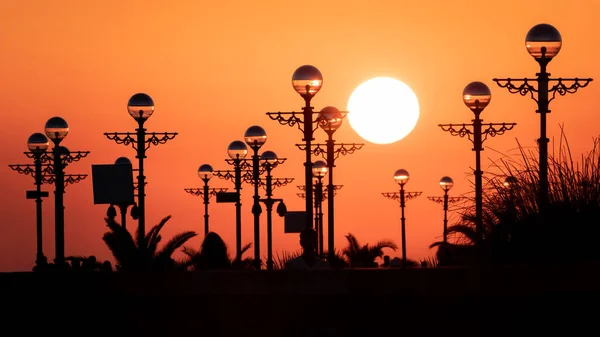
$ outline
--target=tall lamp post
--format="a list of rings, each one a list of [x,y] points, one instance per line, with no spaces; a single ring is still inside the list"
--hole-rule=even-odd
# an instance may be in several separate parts
[[[144,127],[144,123],[154,113],[154,103],[151,97],[144,93],[137,93],[129,99],[127,108],[130,115],[138,124],[135,135],[129,132],[123,132],[103,133],[107,138],[114,141],[118,144],[131,145],[136,152],[136,157],[139,161],[138,165],[137,188],[138,201],[137,206],[139,214],[138,223],[138,242],[142,243],[145,239],[145,189],[144,160],[146,157],[146,151],[153,145],[165,144],[168,140],[172,140],[178,134],[175,132],[154,132],[148,133]]]
[[[231,159],[234,166],[235,173],[234,178],[235,190],[237,194],[235,203],[236,209],[236,256],[240,256],[242,243],[241,232],[242,225],[241,224],[241,189],[242,179],[241,175],[243,159],[247,156],[248,150],[246,145],[243,141],[235,140],[228,147],[228,155]]]
[[[439,184],[442,189],[444,193],[443,197],[431,196],[427,198],[434,202],[443,204],[444,215],[443,222],[443,242],[447,244],[447,230],[448,226],[447,225],[448,221],[447,217],[448,207],[449,203],[454,203],[466,199],[463,197],[449,197],[448,194],[449,190],[453,187],[453,179],[447,176],[443,176],[440,180]]]
[[[592,81],[591,77],[586,79],[578,78],[550,78],[551,74],[546,71],[547,64],[560,52],[562,45],[562,38],[560,32],[550,24],[538,24],[530,29],[525,38],[525,46],[530,55],[538,62],[540,69],[535,78],[506,78],[502,79],[494,78],[493,80],[499,86],[507,89],[511,93],[518,93],[522,96],[529,95],[537,104],[536,112],[540,114],[540,136],[538,140],[539,154],[539,192],[538,199],[541,218],[543,221],[548,205],[548,140],[546,133],[546,115],[551,112],[549,108],[549,103],[556,98],[556,94],[563,96],[569,93],[574,93],[580,88],[585,87]],[[537,88],[530,84],[530,82],[537,82]],[[550,82],[556,83],[550,88]]]
[[[321,255],[323,254],[323,237],[323,215],[322,211],[323,191],[323,187],[322,180],[324,176],[328,173],[328,167],[326,162],[320,160],[313,163],[312,171],[313,175],[317,180],[314,188],[315,192],[315,213],[316,211],[315,223],[317,228],[319,240],[318,250],[318,254]],[[330,201],[333,196],[334,195],[330,194]]]
[[[406,248],[405,203],[406,199],[411,199],[420,196],[423,192],[407,192],[404,190],[404,186],[408,181],[410,177],[409,173],[403,169],[398,169],[394,174],[394,179],[400,187],[400,192],[385,192],[381,194],[388,199],[395,200],[400,200],[401,216],[401,230],[402,252],[402,259],[403,267],[406,266]]]
[[[482,216],[483,208],[483,189],[480,152],[483,151],[483,144],[487,137],[494,137],[503,134],[514,127],[517,123],[492,123],[482,124],[481,113],[489,103],[491,99],[491,93],[489,88],[483,82],[472,82],[467,85],[463,91],[463,101],[468,108],[473,112],[475,117],[470,124],[439,124],[442,130],[448,132],[454,136],[467,137],[473,144],[473,150],[476,153],[474,174],[475,178],[475,194],[476,212],[475,216],[476,232],[480,239],[483,232]],[[485,125],[486,129],[482,129]]]
[[[266,198],[259,200],[266,204],[265,205],[267,210],[267,270],[273,270],[274,263],[272,257],[272,210],[275,202],[279,202],[277,209],[277,213],[281,216],[284,216],[287,211],[287,209],[282,199],[276,199],[272,198],[274,186],[284,186],[293,181],[293,178],[286,178],[276,179],[274,183],[271,173],[274,167],[286,160],[284,158],[278,159],[277,155],[272,151],[264,151],[261,156],[261,159],[265,161],[266,179],[265,188],[266,194]]]
[[[273,120],[277,120],[281,125],[297,126],[303,133],[303,140],[305,143],[305,153],[306,157],[305,164],[305,185],[309,191],[311,191],[313,182],[312,172],[311,143],[314,139],[313,134],[315,130],[313,124],[317,121],[313,119],[314,108],[310,105],[311,100],[317,92],[321,89],[323,82],[323,77],[320,71],[315,67],[311,65],[304,65],[296,69],[292,77],[292,84],[294,89],[305,101],[305,105],[302,113],[294,112],[267,112],[267,115]],[[313,227],[312,222],[312,209],[313,197],[311,193],[307,193],[306,198],[306,227],[309,228]]]
[[[341,155],[349,155],[362,148],[365,145],[361,143],[340,143],[336,144],[332,136],[341,125],[346,112],[341,112],[336,108],[332,106],[327,106],[320,111],[318,118],[318,124],[327,134],[328,138],[325,144],[316,143],[312,145],[312,155],[319,156],[326,160],[328,171],[328,181],[327,190],[330,197],[327,199],[328,203],[328,251],[330,260],[335,256],[334,239],[334,190],[335,186],[333,180],[333,169],[335,166],[335,160]],[[296,146],[305,151],[304,144],[296,144]]]
[[[209,232],[209,205],[211,196],[221,192],[226,192],[228,188],[209,188],[209,182],[213,175],[213,167],[207,164],[204,164],[199,167],[198,171],[198,175],[204,183],[203,189],[197,188],[185,188],[184,190],[188,193],[197,196],[203,196],[204,212],[204,229],[205,237]]]
[[[244,135],[244,139],[246,143],[252,150],[252,178],[254,187],[253,204],[252,210],[254,222],[254,250],[255,254],[254,261],[254,267],[259,270],[261,266],[260,249],[260,216],[261,212],[259,191],[260,177],[260,156],[258,153],[259,149],[263,146],[267,139],[266,131],[262,127],[255,125],[247,129]]]
[[[67,122],[61,117],[52,117],[45,123],[45,131],[46,135],[54,144],[52,151],[52,170],[54,175],[55,197],[55,264],[62,267],[66,264],[65,260],[64,245],[64,201],[65,177],[64,168],[70,163],[78,161],[88,155],[90,151],[70,151],[65,147],[60,145],[63,139],[68,135],[69,129]]]

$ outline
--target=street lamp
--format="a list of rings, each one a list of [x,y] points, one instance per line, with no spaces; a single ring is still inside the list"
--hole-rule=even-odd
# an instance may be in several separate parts
[[[326,162],[320,160],[313,163],[312,172],[313,176],[317,179],[314,189],[315,189],[315,210],[316,214],[315,218],[315,222],[319,238],[318,254],[320,255],[323,254],[323,219],[322,215],[323,187],[322,180],[324,176],[328,173],[328,167]],[[330,194],[330,200],[334,196]],[[310,193],[307,193],[306,196],[307,198]]]
[[[262,127],[255,125],[247,129],[244,135],[244,139],[246,143],[252,150],[252,178],[254,187],[253,204],[252,210],[254,221],[254,252],[255,250],[254,267],[259,270],[261,266],[260,251],[260,216],[261,212],[259,191],[260,169],[259,167],[260,163],[260,156],[258,153],[259,149],[263,146],[267,139],[266,131]]]
[[[428,197],[428,199],[434,202],[443,204],[444,215],[443,224],[443,242],[447,244],[447,222],[448,224],[447,215],[448,207],[449,203],[454,203],[459,201],[465,199],[464,197],[449,197],[448,194],[449,190],[453,187],[453,179],[447,176],[443,176],[440,180],[439,184],[442,189],[444,193],[443,197],[439,197],[435,196],[431,197]]]
[[[318,143],[312,144],[312,155],[319,156],[326,160],[329,175],[328,180],[327,190],[330,197],[328,200],[328,250],[329,258],[333,259],[335,254],[334,241],[334,197],[335,193],[333,193],[335,186],[333,182],[333,169],[335,166],[335,160],[341,155],[349,155],[362,148],[365,145],[361,143],[340,143],[336,144],[333,138],[333,134],[342,124],[343,119],[348,112],[342,112],[332,106],[327,106],[321,110],[317,119],[319,125],[327,134],[328,138],[325,144]],[[305,150],[305,144],[296,144],[296,146],[302,150]]]
[[[482,124],[481,113],[490,102],[491,98],[491,93],[489,88],[483,82],[470,82],[464,89],[462,94],[464,103],[473,113],[475,117],[470,124],[439,124],[442,130],[448,132],[453,136],[467,137],[473,144],[473,150],[476,155],[475,161],[476,165],[474,172],[475,180],[475,193],[476,213],[475,217],[476,233],[480,236],[482,235],[483,189],[480,153],[483,149],[483,144],[487,137],[493,137],[501,135],[514,127],[517,123],[492,123]],[[485,130],[481,130],[483,126],[487,126]]]
[[[66,121],[60,117],[52,117],[45,123],[45,134],[54,144],[52,151],[52,170],[54,175],[55,197],[55,264],[62,267],[66,264],[64,251],[65,247],[64,238],[64,202],[65,178],[64,168],[70,163],[77,161],[87,156],[90,152],[74,151],[70,151],[65,147],[59,145],[69,132],[69,127]]]
[[[236,140],[231,143],[228,147],[228,155],[233,161],[234,168],[235,172],[234,180],[235,188],[236,193],[237,193],[235,206],[236,208],[236,253],[238,257],[241,252],[241,239],[241,198],[240,196],[242,187],[241,186],[241,180],[242,160],[247,156],[248,150],[246,145],[243,141]]]
[[[292,76],[292,84],[294,89],[305,101],[305,105],[302,113],[294,112],[267,112],[267,115],[273,120],[277,120],[281,125],[297,126],[303,133],[303,140],[305,143],[305,153],[306,157],[305,164],[305,184],[308,190],[312,190],[312,158],[311,143],[314,139],[313,134],[315,130],[312,125],[319,120],[313,120],[313,108],[310,104],[311,100],[317,92],[321,89],[323,82],[323,77],[320,71],[315,67],[311,65],[304,65],[296,69]],[[309,228],[313,227],[312,222],[312,207],[313,197],[311,193],[307,193],[306,198],[306,227]]]
[[[525,38],[525,46],[530,55],[538,62],[540,69],[535,78],[519,78],[515,79],[509,78],[502,79],[494,78],[493,80],[499,86],[506,89],[511,93],[518,93],[522,96],[529,95],[538,104],[536,112],[540,114],[540,136],[538,140],[539,154],[539,193],[538,197],[541,220],[545,219],[548,202],[548,144],[549,140],[546,134],[546,114],[550,113],[549,104],[558,95],[563,96],[569,93],[574,93],[580,88],[585,87],[592,81],[591,77],[586,79],[576,78],[550,78],[551,74],[546,71],[547,64],[558,54],[562,46],[562,38],[559,31],[550,24],[538,24],[530,29]],[[537,88],[530,84],[530,82],[537,82]],[[553,86],[549,86],[549,82],[556,82]]]
[[[103,133],[107,138],[114,141],[118,144],[131,145],[136,152],[136,157],[139,161],[138,165],[137,188],[139,218],[138,219],[138,240],[141,244],[145,239],[145,191],[144,160],[146,157],[146,151],[153,145],[165,144],[169,140],[174,139],[177,134],[176,132],[154,132],[148,133],[144,127],[144,122],[154,113],[154,103],[151,97],[144,93],[138,93],[129,98],[127,109],[129,114],[138,124],[135,135],[129,132],[123,132]]]
[[[272,210],[275,202],[279,202],[277,209],[277,213],[281,216],[284,216],[287,211],[287,209],[282,199],[276,199],[272,198],[274,185],[271,173],[273,168],[282,163],[286,159],[281,159],[272,151],[264,151],[261,156],[261,159],[265,161],[266,179],[265,189],[266,191],[266,198],[259,200],[265,203],[267,211],[267,270],[273,270],[272,247]],[[284,186],[293,181],[293,178],[284,178],[275,180],[275,186]]]
[[[400,186],[400,192],[385,192],[381,194],[388,199],[395,200],[399,200],[401,209],[401,229],[402,251],[402,259],[403,267],[406,266],[406,247],[405,204],[405,200],[415,198],[422,194],[422,192],[406,192],[404,189],[405,184],[407,183],[410,177],[409,173],[404,169],[397,169],[394,174],[394,179],[396,183]]]
[[[209,232],[209,211],[208,213],[209,205],[209,201],[211,196],[221,192],[226,192],[228,188],[209,188],[209,182],[213,175],[213,170],[212,165],[204,164],[199,167],[198,171],[198,175],[204,183],[203,189],[197,188],[185,188],[184,190],[188,193],[197,196],[203,196],[204,210],[204,229],[205,237]]]
[[[121,216],[121,225],[125,230],[126,228],[127,210],[130,204],[123,203],[118,205]],[[127,165],[131,166],[132,164],[128,157],[120,157],[115,160],[114,165]],[[137,205],[133,204],[132,208],[130,212],[130,216],[135,220],[138,219],[139,214]],[[114,218],[117,214],[115,207],[111,204],[107,211],[107,216],[110,218]],[[134,190],[138,187],[134,185]]]

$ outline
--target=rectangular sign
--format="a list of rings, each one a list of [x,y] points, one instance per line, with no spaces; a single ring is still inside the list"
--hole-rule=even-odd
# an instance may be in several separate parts
[[[233,203],[237,202],[238,197],[238,193],[236,192],[219,192],[217,193],[216,194],[216,202],[219,203]]]
[[[134,191],[132,165],[128,164],[97,164],[92,166],[92,171],[94,204],[102,204],[129,205],[134,203]]]
[[[37,199],[38,197],[38,192],[35,190],[28,190],[30,191],[26,191],[26,198],[29,199]],[[39,193],[39,197],[42,198],[50,196],[48,195],[50,194],[46,191],[40,191]]]
[[[307,216],[305,211],[287,211],[284,216],[284,233],[299,233],[306,228],[306,216]]]

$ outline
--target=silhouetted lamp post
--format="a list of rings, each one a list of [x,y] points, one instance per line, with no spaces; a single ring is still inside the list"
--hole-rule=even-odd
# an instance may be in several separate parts
[[[313,123],[318,120],[313,120],[313,108],[310,104],[311,100],[317,92],[321,89],[323,82],[323,77],[320,71],[315,67],[311,65],[304,65],[296,69],[292,77],[292,84],[294,89],[305,101],[305,105],[301,114],[296,112],[268,112],[267,115],[272,119],[278,121],[281,125],[297,126],[303,133],[303,139],[305,142],[305,153],[306,157],[305,164],[305,185],[309,191],[312,190],[313,182],[312,172],[311,143],[314,140],[313,135],[314,132]],[[312,227],[312,207],[313,197],[311,193],[307,193],[306,198],[306,227]]]
[[[540,213],[543,220],[548,206],[548,139],[546,133],[546,114],[550,113],[549,104],[558,95],[563,96],[569,93],[574,93],[580,88],[585,87],[592,81],[591,77],[586,79],[576,78],[550,78],[551,74],[547,72],[546,68],[548,64],[559,52],[562,46],[562,38],[560,32],[550,24],[538,24],[530,29],[525,38],[525,46],[530,55],[538,62],[540,69],[535,78],[515,78],[493,79],[500,87],[505,88],[511,93],[518,93],[522,96],[529,95],[538,104],[536,112],[540,114],[540,136],[538,140],[539,154],[539,205]],[[530,82],[537,82],[537,88],[530,84]],[[549,86],[550,82],[556,82],[553,86]]]
[[[45,123],[45,132],[47,137],[53,142],[54,146],[52,150],[52,170],[54,175],[55,197],[55,264],[62,266],[66,263],[64,249],[65,249],[64,236],[64,200],[65,178],[64,169],[67,164],[78,161],[88,155],[89,151],[70,151],[65,147],[60,145],[63,139],[68,135],[69,129],[67,122],[61,117],[52,117]]]
[[[241,180],[242,160],[247,156],[248,150],[246,145],[243,141],[236,140],[231,143],[228,147],[228,155],[233,161],[235,173],[234,181],[236,194],[237,192],[235,207],[236,205],[236,256],[240,256],[242,243],[241,242],[242,238],[241,237],[241,198],[240,196],[242,187],[241,186],[242,181]]]
[[[121,226],[126,229],[127,210],[130,204],[120,204],[118,205],[121,216]],[[115,160],[115,165],[132,165],[131,161],[126,157],[120,157]],[[111,204],[107,211],[107,215],[110,219],[116,217],[117,213],[115,207]],[[134,220],[138,218],[139,213],[136,203],[132,207],[130,215]],[[134,191],[136,188],[135,183],[134,185]]]
[[[137,93],[129,99],[127,108],[130,115],[138,124],[135,135],[129,132],[124,132],[103,133],[109,140],[113,140],[118,144],[131,145],[136,152],[136,157],[139,161],[138,166],[137,187],[139,219],[138,220],[138,238],[139,242],[145,241],[145,189],[144,160],[146,157],[146,151],[153,145],[163,144],[176,137],[177,133],[163,132],[158,133],[156,132],[148,133],[144,127],[144,123],[154,113],[154,103],[151,97],[144,93]]]
[[[212,165],[204,164],[199,167],[198,171],[198,175],[204,183],[203,188],[185,188],[184,190],[188,193],[197,196],[203,196],[204,212],[204,229],[205,237],[209,232],[209,205],[211,196],[221,192],[226,192],[228,188],[209,188],[209,182],[213,175],[213,170]]]
[[[491,93],[489,88],[483,82],[472,82],[467,85],[463,91],[463,101],[468,108],[474,113],[475,117],[470,124],[439,124],[442,130],[448,132],[454,136],[467,137],[473,144],[473,150],[476,153],[474,174],[475,178],[475,198],[476,208],[475,221],[477,234],[481,236],[482,230],[483,190],[480,152],[483,151],[483,143],[488,137],[493,137],[503,134],[514,127],[517,123],[492,123],[482,124],[481,113],[489,103],[491,99]],[[481,129],[484,125],[487,129]]]
[[[323,254],[323,237],[323,218],[322,214],[323,188],[322,180],[324,176],[328,173],[328,167],[326,162],[320,160],[313,163],[312,171],[313,175],[317,180],[314,188],[315,190],[315,211],[316,213],[315,222],[318,233],[319,240],[318,251],[319,255]],[[334,196],[330,193],[329,197],[330,199]],[[307,195],[311,193],[307,193]]]
[[[423,192],[407,192],[404,190],[404,186],[408,181],[410,177],[409,173],[404,169],[398,169],[394,174],[394,179],[400,187],[400,192],[386,192],[381,194],[388,199],[395,200],[399,200],[400,204],[401,212],[401,229],[402,251],[402,259],[403,267],[406,266],[406,233],[405,210],[405,200],[415,198],[421,195]]]
[[[247,129],[244,135],[244,139],[246,143],[252,150],[252,177],[254,190],[252,211],[254,220],[254,249],[255,253],[254,262],[254,267],[259,270],[261,266],[260,249],[260,216],[261,212],[259,191],[260,181],[260,156],[258,153],[259,149],[263,146],[267,139],[266,131],[261,126],[254,125]]]
[[[447,230],[448,226],[447,225],[448,221],[447,217],[448,207],[449,203],[453,203],[464,199],[464,197],[449,197],[448,194],[449,190],[453,187],[453,179],[447,176],[443,176],[440,180],[439,184],[442,189],[444,193],[443,197],[428,197],[428,199],[437,203],[442,203],[444,212],[443,225],[443,242],[447,244]]]

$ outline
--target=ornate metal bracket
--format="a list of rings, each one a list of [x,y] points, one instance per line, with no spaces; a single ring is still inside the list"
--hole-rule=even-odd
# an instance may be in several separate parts
[[[400,200],[400,192],[383,192],[382,195],[388,199],[393,200]],[[417,197],[421,195],[423,193],[421,192],[404,192],[404,194],[405,200],[409,200]]]
[[[443,204],[444,202],[444,197],[442,196],[428,196],[427,198],[432,201],[436,203]],[[458,202],[469,198],[465,197],[448,197],[448,203],[450,204]]]
[[[467,137],[474,145],[474,131],[469,128],[473,128],[473,124],[466,124],[440,124],[438,125],[443,131],[448,132],[453,136],[458,136],[462,138]],[[482,137],[481,142],[482,144],[489,137],[493,137],[501,135],[508,131],[513,129],[516,123],[484,123],[481,127],[487,127],[481,131]]]
[[[147,150],[153,145],[165,144],[169,140],[173,139],[179,134],[176,132],[152,132],[148,133],[144,133],[145,137],[144,142],[145,150]],[[118,144],[123,144],[127,146],[131,145],[133,149],[138,150],[137,146],[137,142],[136,133],[128,132],[115,132],[111,133],[103,133],[107,138],[114,141]]]
[[[352,154],[356,151],[360,150],[366,144],[360,143],[334,143],[334,162],[340,155],[344,156],[347,155]],[[315,143],[311,145],[311,151],[313,155],[322,157],[325,160],[327,160],[327,143]],[[304,152],[306,149],[306,144],[296,144],[294,145]]]
[[[548,82],[558,82],[548,89],[548,94],[551,94],[551,98],[548,100],[548,104],[557,97],[556,95],[564,96],[568,93],[575,93],[580,88],[586,87],[594,79],[588,78],[583,79],[577,78],[548,78]],[[531,85],[530,82],[537,82],[539,79],[521,78],[514,79],[510,78],[501,79],[495,78],[493,80],[499,87],[507,89],[512,94],[518,93],[522,96],[529,94],[531,98],[537,103],[538,101],[534,94],[538,92],[538,88]],[[551,74],[545,73],[549,76]]]
[[[184,188],[185,192],[195,196],[203,196],[204,192],[204,188]],[[221,192],[225,192],[229,189],[227,188],[209,188],[209,198]]]

